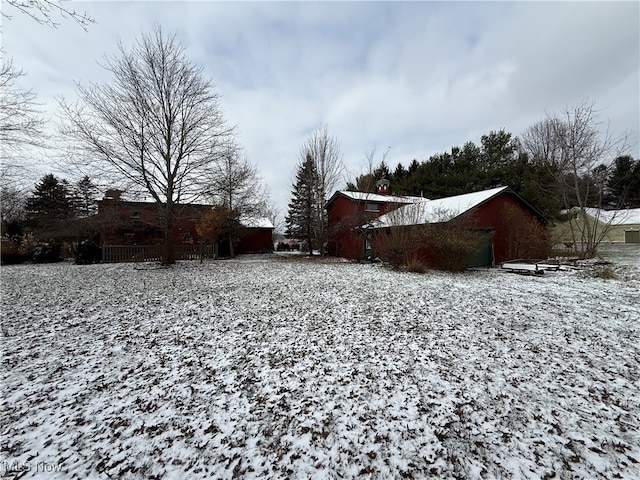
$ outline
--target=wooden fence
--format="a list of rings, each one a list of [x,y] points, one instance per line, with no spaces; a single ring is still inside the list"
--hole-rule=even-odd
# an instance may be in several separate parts
[[[161,261],[161,245],[106,245],[102,247],[102,260],[107,263],[130,262],[157,261]],[[200,259],[202,254],[206,258],[217,258],[217,245],[199,245],[176,245],[176,260],[189,260]]]

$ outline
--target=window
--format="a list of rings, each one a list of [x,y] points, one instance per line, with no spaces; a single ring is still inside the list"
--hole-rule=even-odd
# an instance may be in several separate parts
[[[366,202],[365,205],[365,211],[375,212],[379,212],[380,210],[380,204],[373,202]]]
[[[140,218],[139,211],[135,210],[137,211],[133,211],[131,215],[131,218],[136,219],[136,218]]]
[[[625,233],[625,243],[640,243],[640,231],[638,230],[626,230]]]

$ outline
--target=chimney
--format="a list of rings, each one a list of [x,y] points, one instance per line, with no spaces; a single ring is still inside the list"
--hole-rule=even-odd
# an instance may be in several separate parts
[[[390,182],[386,179],[381,179],[376,182],[376,193],[382,195],[390,195]]]
[[[110,189],[105,192],[105,199],[120,200],[121,195],[123,192],[122,190],[114,189]]]

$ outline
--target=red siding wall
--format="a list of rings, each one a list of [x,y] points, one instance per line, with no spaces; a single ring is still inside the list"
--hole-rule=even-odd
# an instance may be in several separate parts
[[[158,212],[158,206],[152,203],[136,202],[127,202],[115,200],[101,200],[98,205],[98,224],[100,229],[101,245],[123,245],[132,244],[143,245],[156,244],[162,241],[163,235],[163,228]],[[195,226],[202,213],[212,207],[204,205],[183,205],[178,209],[178,218],[174,220],[172,231],[175,244],[191,244],[197,242],[198,236]]]
[[[508,227],[505,223],[503,216],[505,206],[510,205],[516,208],[519,213],[530,222],[536,226],[538,230],[543,231],[545,227],[543,220],[535,214],[515,196],[507,192],[505,192],[491,199],[487,202],[476,209],[473,213],[473,222],[475,226],[483,228],[490,228],[494,231],[492,236],[494,253],[494,260],[496,264],[512,259],[508,253],[511,248]],[[533,243],[538,239],[523,239]]]
[[[251,229],[248,234],[241,239],[237,248],[237,252],[241,254],[256,253],[260,253],[267,250],[272,250],[272,229]]]
[[[162,223],[158,214],[158,206],[152,203],[138,202],[132,202],[106,199],[99,202],[98,209],[98,222],[100,230],[100,245],[151,245],[161,243],[163,236]],[[175,244],[196,244],[199,240],[199,236],[196,230],[196,224],[203,213],[211,209],[211,205],[181,205],[178,210],[177,217],[174,221],[172,231]],[[266,249],[271,249],[272,229],[255,228],[251,230],[249,234],[242,240],[236,249],[236,253],[258,253]]]
[[[363,258],[364,252],[364,238],[353,230],[356,227],[364,224],[368,221],[398,207],[398,204],[375,202],[379,204],[380,208],[379,212],[365,212],[366,200],[353,200],[340,194],[327,206],[329,231],[330,232],[329,253],[332,255],[353,259]]]

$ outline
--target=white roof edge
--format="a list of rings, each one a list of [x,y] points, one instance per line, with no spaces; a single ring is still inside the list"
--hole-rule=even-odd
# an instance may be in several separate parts
[[[268,218],[264,217],[241,217],[240,222],[244,227],[251,228],[256,228],[273,229],[275,228],[272,222]]]
[[[343,190],[341,190],[336,192],[354,200],[364,200],[388,203],[414,203],[418,201],[430,200],[422,197],[386,195],[366,192]]]

